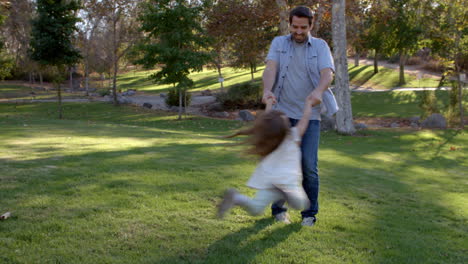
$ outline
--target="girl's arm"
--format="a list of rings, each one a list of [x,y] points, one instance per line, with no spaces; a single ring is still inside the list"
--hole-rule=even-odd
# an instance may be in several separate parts
[[[275,99],[270,97],[270,99],[269,97],[266,101],[266,105],[265,112],[271,110],[273,104],[275,100]]]
[[[312,104],[314,99],[312,96],[308,96],[305,103],[303,114],[302,118],[299,121],[296,126],[299,136],[300,137],[302,137],[308,127],[310,119],[312,112]]]

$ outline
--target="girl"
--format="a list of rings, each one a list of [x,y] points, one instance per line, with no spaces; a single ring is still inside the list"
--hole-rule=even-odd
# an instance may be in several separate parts
[[[302,187],[301,153],[300,148],[300,141],[308,125],[312,110],[312,99],[308,97],[305,104],[303,115],[295,127],[290,128],[290,122],[286,115],[279,111],[275,110],[271,110],[272,99],[269,100],[265,111],[261,116],[256,119],[252,128],[242,130],[228,137],[234,137],[240,135],[247,135],[250,137],[245,141],[252,146],[248,149],[248,153],[260,156],[261,160],[247,184],[247,186],[258,190],[254,198],[250,198],[237,192],[237,190],[231,188],[226,191],[223,200],[218,207],[218,217],[221,218],[234,206],[240,206],[247,210],[251,215],[259,215],[264,211],[265,207],[272,203],[283,199],[287,201],[290,206],[296,209],[304,209],[309,207],[309,201]]]

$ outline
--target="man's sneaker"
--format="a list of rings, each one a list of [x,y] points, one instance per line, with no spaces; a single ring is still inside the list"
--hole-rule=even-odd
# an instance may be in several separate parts
[[[303,219],[301,225],[304,226],[314,226],[315,222],[316,222],[316,218],[314,217],[306,217],[304,218]]]
[[[289,224],[291,223],[289,218],[289,214],[287,212],[284,212],[277,214],[274,216],[276,221],[279,222],[286,223],[284,224]]]
[[[226,190],[223,200],[218,206],[218,215],[217,213],[218,218],[223,218],[226,213],[230,209],[234,206],[234,196],[238,193],[235,189],[231,188],[231,189]]]

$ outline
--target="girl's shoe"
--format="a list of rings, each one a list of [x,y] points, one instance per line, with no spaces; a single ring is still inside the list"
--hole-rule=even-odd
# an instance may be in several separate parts
[[[218,206],[218,215],[217,213],[218,218],[223,218],[226,213],[234,206],[234,198],[236,194],[238,194],[237,190],[236,190],[232,188],[227,190],[226,191],[223,200]]]

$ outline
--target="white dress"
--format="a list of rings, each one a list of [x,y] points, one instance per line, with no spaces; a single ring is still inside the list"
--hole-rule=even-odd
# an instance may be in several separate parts
[[[292,127],[281,144],[271,153],[262,159],[255,170],[253,174],[247,183],[247,186],[257,189],[268,189],[281,188],[283,186],[289,186],[291,187],[296,186],[302,190],[301,152],[298,143],[301,141],[296,127]]]

